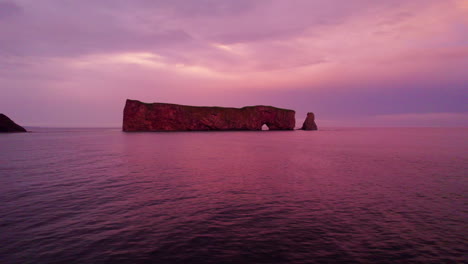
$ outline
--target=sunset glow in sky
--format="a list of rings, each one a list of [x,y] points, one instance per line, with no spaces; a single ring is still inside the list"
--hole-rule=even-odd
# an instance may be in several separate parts
[[[0,111],[19,123],[28,126],[120,126],[125,99],[194,105],[221,106],[271,105],[295,110],[298,123],[302,122],[307,111],[315,112],[320,126],[468,126],[468,0],[297,0],[293,1],[275,0],[136,0],[132,1],[114,0],[0,0]]]

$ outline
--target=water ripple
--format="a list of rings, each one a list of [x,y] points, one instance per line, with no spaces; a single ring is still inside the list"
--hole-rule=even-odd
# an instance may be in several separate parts
[[[302,131],[271,133],[143,133],[127,134],[114,130],[68,131],[0,137],[0,231],[2,244],[0,255],[2,263],[460,263],[467,262],[467,189],[466,172],[468,168],[466,129],[384,129],[339,129],[312,133]]]

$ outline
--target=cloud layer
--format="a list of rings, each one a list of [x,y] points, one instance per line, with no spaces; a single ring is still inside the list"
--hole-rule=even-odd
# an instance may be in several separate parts
[[[337,123],[350,117],[366,117],[407,114],[466,113],[468,109],[465,103],[468,87],[468,4],[462,0],[435,1],[431,0],[404,1],[400,0],[377,1],[369,0],[302,0],[292,1],[270,0],[210,0],[188,1],[177,0],[137,1],[112,0],[95,1],[47,0],[39,1],[17,0],[0,0],[0,82],[2,111],[13,114],[23,123],[48,125],[73,124],[79,125],[120,124],[121,109],[126,98],[197,105],[215,105],[238,106],[253,104],[270,104],[297,109],[299,115],[314,110],[319,118],[332,119]]]

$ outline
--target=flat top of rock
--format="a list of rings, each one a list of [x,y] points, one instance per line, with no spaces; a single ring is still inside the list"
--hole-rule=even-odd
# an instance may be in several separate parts
[[[296,112],[294,110],[281,108],[276,107],[272,106],[263,105],[247,106],[239,108],[231,107],[210,106],[198,106],[186,105],[167,103],[161,103],[157,102],[151,103],[142,102],[138,100],[127,99],[127,102],[133,102],[143,104],[148,106],[157,104],[160,105],[183,106],[181,107],[205,108],[209,108],[222,109],[244,109],[251,108],[264,107],[276,109],[279,110]]]

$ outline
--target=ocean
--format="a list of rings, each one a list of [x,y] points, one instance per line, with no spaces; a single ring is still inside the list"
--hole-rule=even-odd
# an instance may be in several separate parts
[[[0,134],[0,263],[305,263],[468,263],[468,235],[468,128],[327,128],[317,131],[195,132],[125,133],[117,129],[55,129],[33,128],[30,134]]]

